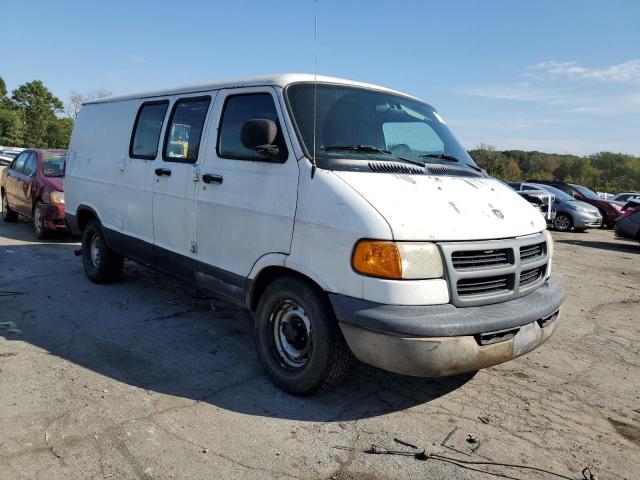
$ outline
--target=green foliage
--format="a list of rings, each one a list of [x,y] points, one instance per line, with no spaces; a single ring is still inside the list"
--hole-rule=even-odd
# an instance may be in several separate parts
[[[491,175],[506,181],[533,179],[544,180],[558,180],[581,184],[597,191],[604,191],[613,193],[623,191],[640,191],[640,158],[619,153],[601,152],[585,157],[570,155],[550,154],[533,151],[508,150],[500,152],[493,147],[481,144],[475,149],[468,151],[474,160]]]
[[[48,142],[47,134],[50,123],[54,123],[57,120],[56,113],[62,111],[63,105],[60,99],[54,96],[44,85],[42,81],[36,80],[22,85],[13,91],[11,100],[15,107],[23,112],[25,123],[23,144],[34,147],[46,145]]]
[[[20,146],[22,143],[22,117],[20,112],[10,109],[4,109],[0,108],[0,145],[15,146]]]
[[[71,118],[57,118],[47,123],[46,138],[46,146],[49,148],[68,148],[74,122]]]

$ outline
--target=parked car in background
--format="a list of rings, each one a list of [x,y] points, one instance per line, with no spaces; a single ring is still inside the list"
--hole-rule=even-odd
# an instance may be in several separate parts
[[[537,209],[538,209],[549,227],[552,226],[556,216],[556,212],[553,207],[554,197],[553,195],[540,189],[526,189],[520,190],[516,188],[510,183],[507,184],[515,189],[517,193]]]
[[[607,200],[611,200],[613,196],[613,194],[606,192],[595,192],[599,198],[601,198]]]
[[[631,215],[622,217],[617,220],[615,227],[615,231],[616,235],[622,237],[626,238],[633,239],[640,241],[640,211],[636,211]]]
[[[34,230],[38,238],[45,238],[50,231],[59,230],[65,230],[63,181],[66,157],[66,150],[53,150],[31,149],[18,154],[9,167],[4,169],[0,178],[0,192],[2,199],[2,215],[5,222],[15,222],[20,215],[33,221]]]
[[[624,193],[619,193],[614,196],[611,200],[625,202],[629,201],[631,199],[635,198],[640,200],[640,192],[622,192]]]
[[[602,222],[602,216],[597,208],[587,203],[575,199],[568,194],[561,190],[552,186],[525,182],[509,182],[509,185],[516,190],[527,190],[529,191],[539,189],[550,193],[554,195],[553,209],[556,213],[552,224],[553,228],[559,231],[570,231],[572,228],[579,231],[589,228],[596,228],[601,226]]]
[[[14,147],[0,146],[0,166],[8,166],[19,153],[25,150],[24,148]]]
[[[623,217],[632,215],[633,214],[640,209],[640,197],[636,198],[632,198],[628,200],[626,204],[622,207],[621,214],[618,220]]]
[[[602,217],[602,226],[612,227],[617,219],[620,215],[624,202],[601,199],[596,193],[584,186],[575,184],[557,181],[533,180],[527,180],[527,183],[532,183],[552,186],[566,193],[575,199],[579,200],[594,206],[599,210]]]

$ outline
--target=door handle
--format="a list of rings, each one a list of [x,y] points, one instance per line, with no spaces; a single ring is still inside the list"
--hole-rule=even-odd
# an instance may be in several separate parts
[[[223,182],[223,178],[221,175],[209,174],[203,174],[202,177],[202,181],[207,184],[212,183],[216,183],[220,184]]]
[[[155,174],[158,176],[171,176],[171,171],[170,169],[162,168],[156,168],[155,170]]]

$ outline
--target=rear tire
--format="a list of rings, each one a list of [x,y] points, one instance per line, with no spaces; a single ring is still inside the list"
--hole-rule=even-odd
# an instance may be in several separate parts
[[[83,232],[82,241],[82,255],[85,272],[92,282],[101,284],[114,282],[118,279],[123,269],[124,262],[124,258],[111,250],[106,243],[102,230],[99,224],[95,219],[90,219]]]
[[[18,214],[12,210],[9,206],[7,197],[4,192],[2,195],[2,216],[4,221],[10,223],[16,222],[18,219]]]
[[[573,226],[573,222],[572,218],[568,215],[564,213],[558,213],[554,221],[554,228],[559,231],[563,232],[567,232],[571,230]]]
[[[41,202],[37,202],[33,210],[33,222],[34,230],[35,234],[38,239],[44,239],[48,237],[49,232],[45,229],[44,222],[44,218],[41,209]]]
[[[256,313],[255,326],[255,337],[257,351],[266,372],[273,382],[285,391],[295,395],[308,395],[337,384],[347,375],[353,357],[344,339],[327,298],[317,287],[309,282],[292,277],[282,277],[277,279],[267,287],[260,299]]]

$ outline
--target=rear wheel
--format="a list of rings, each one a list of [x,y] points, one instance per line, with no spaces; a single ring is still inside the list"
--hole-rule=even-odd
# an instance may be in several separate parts
[[[35,234],[38,239],[43,239],[47,237],[48,233],[44,225],[44,219],[41,207],[42,206],[41,202],[37,202],[34,208],[33,213],[33,222],[34,230]]]
[[[570,231],[573,226],[573,222],[572,218],[568,215],[564,213],[558,213],[554,221],[554,228],[559,231],[564,232]]]
[[[297,395],[307,395],[339,383],[347,375],[352,359],[352,355],[343,337],[328,301],[322,292],[311,283],[292,277],[281,277],[267,287],[260,299],[255,319],[255,336],[258,353],[268,375],[279,387],[290,393]]]
[[[16,222],[18,218],[18,214],[12,210],[9,206],[7,197],[4,192],[2,195],[2,217],[5,222]]]
[[[85,271],[90,280],[96,283],[111,283],[117,280],[122,271],[125,258],[117,254],[110,249],[107,244],[99,224],[96,220],[92,219],[87,224],[83,232],[82,241],[82,256]]]

